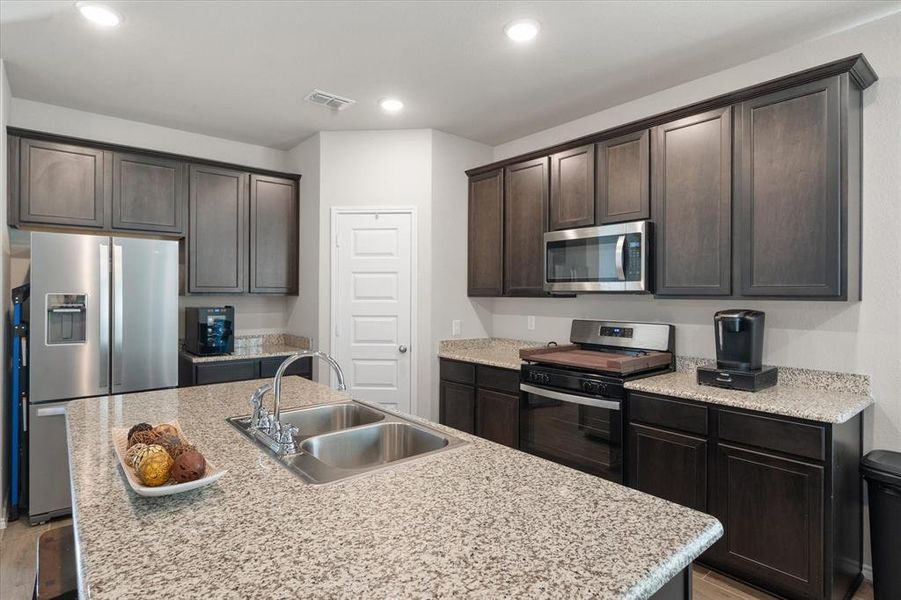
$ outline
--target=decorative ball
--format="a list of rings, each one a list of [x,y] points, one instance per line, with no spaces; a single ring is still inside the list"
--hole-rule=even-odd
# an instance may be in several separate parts
[[[159,436],[154,430],[143,430],[136,432],[130,436],[128,443],[129,448],[134,445],[140,443],[150,445],[155,444],[157,439]]]
[[[183,444],[183,441],[178,436],[165,433],[156,438],[155,444],[160,445],[174,458],[173,451],[179,446]]]
[[[131,437],[135,432],[140,431],[145,431],[153,429],[152,425],[145,422],[137,424],[130,428],[127,435],[127,439],[130,441]]]
[[[195,446],[191,444],[185,443],[180,444],[182,445],[177,446],[170,452],[170,456],[176,461],[182,454],[189,452],[196,452],[197,450]]]
[[[178,429],[173,425],[165,423],[161,423],[152,429],[159,435],[167,434],[172,435],[178,437],[179,433]]]
[[[169,479],[171,470],[173,465],[173,461],[166,451],[156,452],[146,454],[139,463],[137,470],[138,477],[144,485],[154,487],[164,485]]]
[[[189,451],[180,455],[175,461],[171,471],[172,478],[179,483],[194,481],[204,476],[206,469],[206,461],[202,454],[196,451]]]
[[[129,464],[136,470],[145,457],[154,454],[159,454],[161,453],[168,454],[164,448],[158,445],[155,444],[151,445],[143,445],[144,448],[136,452],[133,459]],[[126,454],[126,459],[128,459],[128,451]],[[132,447],[137,447],[137,444]]]
[[[137,443],[128,448],[126,454],[126,463],[134,469],[149,446],[143,443]]]

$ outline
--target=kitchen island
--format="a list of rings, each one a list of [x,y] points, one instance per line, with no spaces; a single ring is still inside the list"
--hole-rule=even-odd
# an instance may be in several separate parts
[[[722,535],[722,526],[713,517],[430,422],[468,442],[460,447],[339,483],[317,487],[306,485],[226,424],[226,417],[249,412],[247,398],[260,382],[241,382],[81,400],[70,403],[67,418],[80,593],[84,598],[197,597],[540,597],[649,598],[674,577],[686,584],[691,562]],[[229,471],[219,482],[197,491],[160,498],[142,498],[131,492],[116,461],[109,428],[177,420],[187,437],[218,467]],[[285,379],[282,401],[284,408],[345,400],[347,396],[301,378]]]

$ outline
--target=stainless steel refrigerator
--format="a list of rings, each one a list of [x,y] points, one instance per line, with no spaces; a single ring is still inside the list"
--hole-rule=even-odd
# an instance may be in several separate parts
[[[29,518],[36,523],[71,511],[65,417],[68,400],[177,386],[178,302],[178,242],[121,237],[35,232],[30,234],[29,369],[29,417],[27,422],[29,465]]]

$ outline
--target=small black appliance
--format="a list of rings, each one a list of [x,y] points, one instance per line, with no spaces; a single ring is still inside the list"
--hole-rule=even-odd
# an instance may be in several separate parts
[[[697,378],[699,384],[749,391],[756,391],[775,385],[777,381],[777,371],[775,367],[763,367],[762,362],[765,316],[764,312],[745,309],[731,309],[717,312],[714,316],[717,367],[698,367]]]
[[[212,355],[231,354],[234,349],[234,306],[221,306],[217,307],[185,307],[185,350],[196,355]]]

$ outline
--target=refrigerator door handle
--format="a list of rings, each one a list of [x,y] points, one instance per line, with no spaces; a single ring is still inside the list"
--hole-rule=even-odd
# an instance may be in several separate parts
[[[99,385],[100,389],[109,387],[109,340],[110,336],[109,309],[109,245],[100,243],[99,248],[99,281],[99,356]]]
[[[112,299],[113,303],[113,385],[118,386],[122,384],[123,335],[123,284],[122,280],[123,272],[122,266],[123,250],[121,245],[113,243],[113,272],[112,277],[114,290]]]

